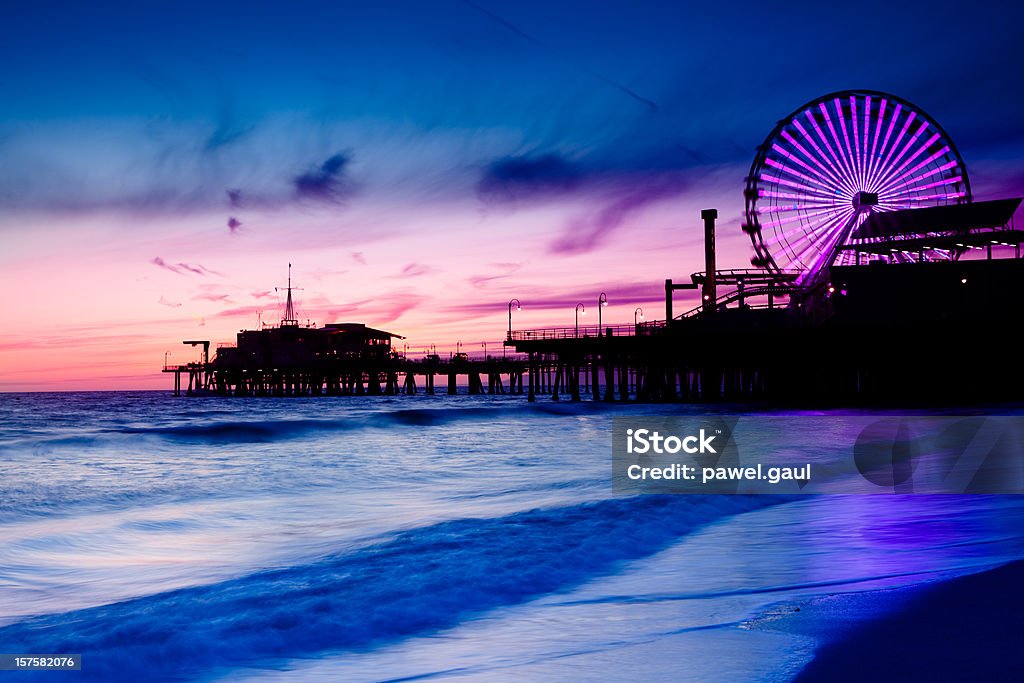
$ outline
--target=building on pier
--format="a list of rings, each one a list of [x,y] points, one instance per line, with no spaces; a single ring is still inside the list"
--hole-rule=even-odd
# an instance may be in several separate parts
[[[525,362],[513,357],[470,359],[466,353],[455,354],[448,361],[433,353],[422,360],[411,360],[393,348],[392,340],[405,338],[395,333],[352,322],[328,323],[321,327],[300,324],[295,313],[289,263],[289,277],[283,317],[278,325],[265,325],[261,329],[238,331],[235,344],[219,344],[213,359],[209,357],[210,341],[190,340],[184,344],[203,347],[202,361],[165,367],[164,372],[174,374],[174,395],[268,396],[371,395],[416,394],[418,376],[427,395],[435,393],[435,375],[447,376],[447,394],[456,394],[458,377],[466,377],[469,394],[502,394],[522,393]],[[187,387],[182,385],[183,376],[188,378]]]

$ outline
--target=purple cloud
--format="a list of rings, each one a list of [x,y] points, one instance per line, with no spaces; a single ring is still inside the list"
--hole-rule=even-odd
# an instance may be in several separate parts
[[[591,216],[575,219],[570,222],[563,234],[550,245],[549,252],[555,254],[575,254],[589,252],[603,245],[611,234],[620,227],[636,213],[652,204],[678,194],[685,188],[684,182],[676,178],[667,178],[660,181],[649,182],[611,202]]]
[[[493,162],[485,169],[477,186],[478,196],[485,201],[498,202],[513,202],[519,200],[561,194],[575,189],[580,182],[581,176],[579,169],[558,155],[549,154],[536,157],[504,157]]]
[[[180,275],[184,275],[187,272],[202,276],[211,275],[222,276],[221,273],[209,269],[200,264],[192,264],[181,262],[171,264],[158,256],[151,259],[150,263],[159,267]]]
[[[347,176],[346,169],[351,160],[349,156],[338,152],[326,160],[318,167],[294,178],[293,183],[296,196],[301,199],[338,203],[344,201],[351,193],[352,189],[351,184]]]

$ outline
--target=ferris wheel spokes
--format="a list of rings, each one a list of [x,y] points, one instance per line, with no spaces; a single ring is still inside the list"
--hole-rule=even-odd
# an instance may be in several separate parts
[[[760,146],[747,180],[745,231],[751,236],[756,254],[752,263],[776,272],[802,271],[797,281],[810,286],[823,280],[832,264],[858,260],[856,245],[872,241],[853,237],[855,229],[873,213],[970,201],[970,190],[965,167],[949,136],[918,108],[892,95],[871,91],[845,91],[818,98],[784,118]],[[955,258],[958,253],[929,250],[927,258]],[[874,258],[905,260],[899,253],[878,256],[876,247]]]

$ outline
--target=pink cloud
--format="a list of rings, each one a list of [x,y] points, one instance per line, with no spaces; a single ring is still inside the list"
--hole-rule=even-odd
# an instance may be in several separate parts
[[[174,264],[170,264],[158,256],[151,259],[150,263],[164,269],[168,270],[177,274],[182,274],[188,272],[202,276],[210,275],[223,276],[219,272],[208,269],[200,264],[192,264],[181,262]]]

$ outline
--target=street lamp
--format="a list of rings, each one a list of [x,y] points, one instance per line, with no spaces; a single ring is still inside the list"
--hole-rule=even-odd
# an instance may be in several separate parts
[[[642,321],[644,317],[642,307],[637,307],[634,312],[634,325],[637,326],[638,324],[638,318]]]
[[[511,340],[512,336],[512,310],[514,304],[517,311],[521,311],[521,304],[517,298],[513,298],[508,304],[508,339]]]
[[[583,303],[577,303],[575,311],[576,314],[575,319],[575,337],[578,338],[578,321],[581,310],[585,316],[585,307]]]
[[[598,336],[601,336],[603,332],[602,323],[602,308],[607,306],[608,302],[607,295],[603,292],[601,292],[598,299],[599,326],[598,332]]]
[[[484,359],[486,362],[487,358],[487,342],[482,342],[482,347],[484,351]]]
[[[168,367],[168,358],[171,354],[172,355],[170,351],[165,351],[165,355],[164,368]]]

